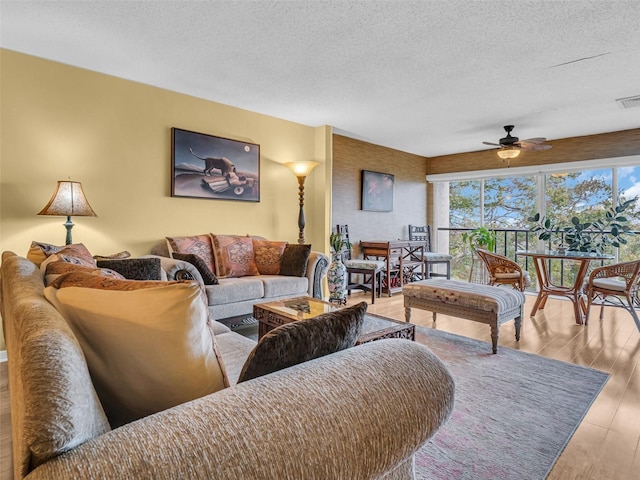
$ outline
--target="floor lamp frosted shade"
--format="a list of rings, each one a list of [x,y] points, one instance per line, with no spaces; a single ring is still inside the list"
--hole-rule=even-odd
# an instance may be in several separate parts
[[[69,181],[58,181],[56,189],[53,195],[47,204],[37,215],[43,215],[66,216],[67,220],[64,224],[67,231],[66,236],[66,245],[72,244],[72,237],[71,230],[74,225],[71,220],[71,216],[97,216],[89,204],[83,191],[81,182]]]
[[[299,188],[299,210],[298,223],[299,231],[298,244],[305,244],[304,231],[305,226],[304,207],[304,184],[306,177],[320,163],[313,161],[302,161],[300,162],[290,162],[283,164],[286,166],[297,176]]]

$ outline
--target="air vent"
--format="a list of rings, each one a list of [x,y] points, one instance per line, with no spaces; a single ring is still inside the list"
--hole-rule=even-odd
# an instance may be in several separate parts
[[[629,97],[617,99],[615,100],[621,108],[626,109],[632,108],[635,107],[640,107],[640,96],[636,96],[632,97]]]

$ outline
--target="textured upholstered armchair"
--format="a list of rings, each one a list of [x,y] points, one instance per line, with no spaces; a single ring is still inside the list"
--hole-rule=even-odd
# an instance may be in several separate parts
[[[640,321],[635,310],[640,304],[638,297],[640,286],[640,260],[638,260],[594,268],[587,281],[585,291],[587,298],[587,308],[585,321],[587,325],[591,306],[595,304],[601,306],[599,319],[603,319],[603,310],[605,305],[620,306],[626,309],[631,315],[640,332]]]
[[[501,285],[505,284],[513,286],[513,288],[524,291],[526,286],[530,285],[530,276],[528,272],[523,270],[521,266],[517,263],[504,256],[481,249],[476,249],[476,252],[485,265],[489,274],[489,285]]]
[[[308,480],[353,479],[408,480],[414,478],[414,455],[446,420],[454,407],[454,381],[445,365],[424,345],[403,339],[384,339],[349,348],[236,384],[245,361],[257,344],[201,314],[199,323],[215,336],[215,343],[198,334],[182,344],[218,345],[230,386],[112,428],[104,410],[106,396],[96,388],[79,338],[61,312],[45,298],[44,278],[37,264],[5,251],[1,267],[0,308],[7,344],[9,389],[0,389],[2,441],[6,439],[10,415],[12,444],[3,443],[1,466],[12,461],[4,448],[13,449],[14,480],[91,479],[145,479],[164,480],[187,479],[227,480],[302,479]],[[163,380],[176,364],[176,350],[147,348],[146,352],[159,353],[167,362],[150,364]],[[157,334],[123,335],[145,340],[151,348],[160,331],[166,331],[166,320],[151,316],[149,326]],[[183,391],[183,384],[165,383],[152,399],[166,400]],[[186,310],[201,304],[199,288],[191,282],[172,284],[193,293]],[[138,302],[119,309],[126,314],[141,311],[149,302]],[[143,348],[122,357],[127,363],[142,356]],[[180,308],[174,326],[193,322],[185,320]],[[113,325],[97,322],[113,334]],[[102,312],[109,314],[114,309],[101,307]],[[148,290],[167,289],[165,284]]]

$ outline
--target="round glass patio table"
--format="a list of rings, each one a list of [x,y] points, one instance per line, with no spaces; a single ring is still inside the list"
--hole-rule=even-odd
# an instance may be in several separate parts
[[[533,259],[538,281],[538,296],[531,311],[530,316],[535,316],[538,310],[544,308],[549,295],[563,296],[570,299],[573,304],[576,324],[583,325],[585,320],[586,306],[583,296],[583,283],[591,261],[614,259],[614,255],[568,251],[564,252],[552,251],[541,252],[535,251],[517,251],[515,256],[525,256]],[[580,264],[573,285],[569,286],[561,286],[553,284],[549,275],[548,266],[550,260],[570,260]]]

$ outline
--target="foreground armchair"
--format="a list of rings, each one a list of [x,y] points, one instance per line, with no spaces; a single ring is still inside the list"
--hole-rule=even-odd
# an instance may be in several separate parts
[[[627,262],[595,268],[591,273],[586,284],[587,307],[584,325],[588,324],[590,310],[592,305],[601,305],[599,320],[603,319],[604,305],[620,306],[626,309],[631,315],[640,332],[640,320],[635,310],[640,306],[638,295],[640,288],[640,260]]]
[[[112,429],[109,425],[78,340],[64,318],[43,296],[43,277],[35,264],[10,252],[4,252],[1,273],[1,309],[7,343],[13,448],[14,479],[24,479],[303,479],[354,478],[365,479],[413,479],[413,455],[443,424],[453,408],[454,388],[452,377],[440,361],[426,347],[410,341],[397,339],[383,340],[361,345],[229,387]],[[232,363],[239,350],[228,340],[221,352],[223,362]]]

